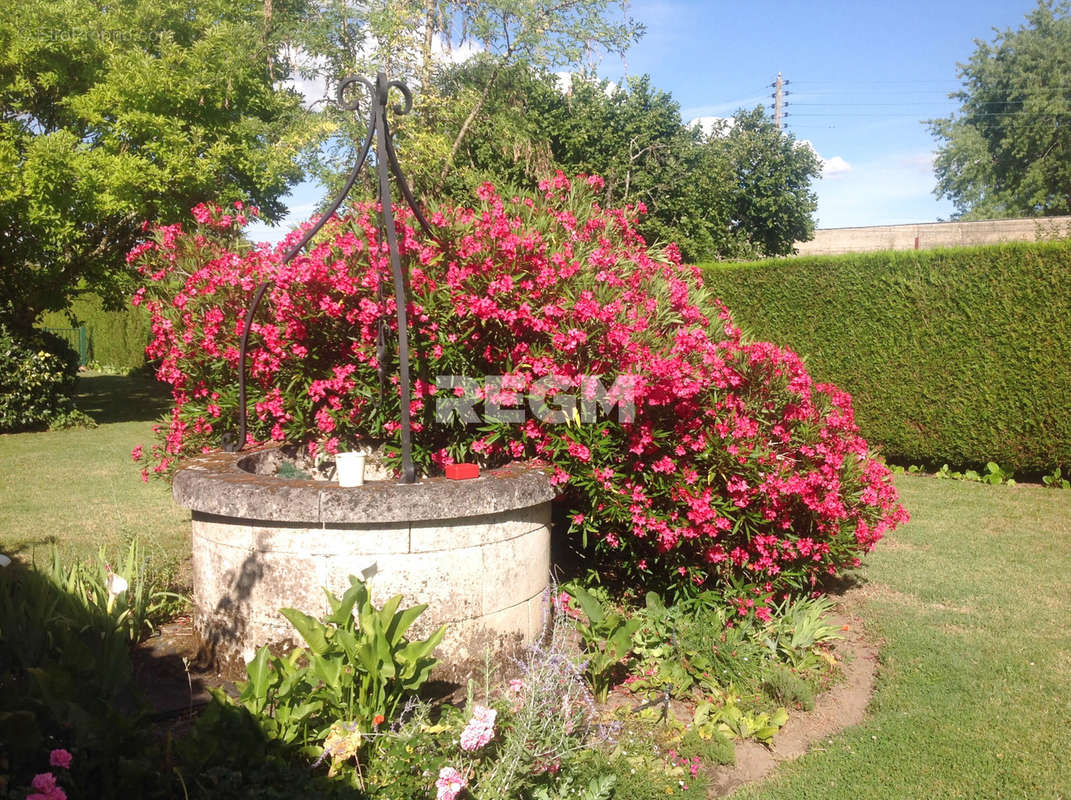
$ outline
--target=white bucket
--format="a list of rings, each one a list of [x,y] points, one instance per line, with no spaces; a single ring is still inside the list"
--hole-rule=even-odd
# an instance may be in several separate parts
[[[337,453],[335,457],[336,475],[339,487],[351,487],[363,485],[364,481],[364,474],[367,451],[349,451]]]

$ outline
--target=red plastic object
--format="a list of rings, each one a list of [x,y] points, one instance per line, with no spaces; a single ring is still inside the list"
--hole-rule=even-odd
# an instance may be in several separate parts
[[[448,479],[457,480],[471,479],[479,477],[479,468],[477,464],[467,463],[460,463],[458,464],[450,464],[445,467],[445,474]]]

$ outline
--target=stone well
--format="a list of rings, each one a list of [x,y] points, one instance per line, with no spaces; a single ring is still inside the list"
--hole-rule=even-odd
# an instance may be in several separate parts
[[[353,575],[366,580],[376,606],[395,594],[404,595],[403,606],[429,604],[410,631],[410,638],[426,636],[444,622],[448,632],[436,655],[450,666],[482,658],[487,646],[499,651],[533,640],[540,630],[550,565],[550,501],[555,494],[543,470],[529,465],[511,465],[463,482],[434,477],[409,485],[381,480],[346,489],[325,481],[277,478],[273,473],[283,457],[277,447],[242,453],[212,453],[187,460],[173,478],[175,502],[192,510],[194,625],[204,650],[228,673],[244,666],[260,645],[303,643],[278,609],[292,606],[318,618],[329,610],[322,586],[341,596]]]

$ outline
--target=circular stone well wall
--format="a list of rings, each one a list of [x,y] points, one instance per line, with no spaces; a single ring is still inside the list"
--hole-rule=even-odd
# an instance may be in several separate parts
[[[192,533],[194,623],[204,651],[227,672],[243,667],[261,645],[303,644],[279,609],[292,606],[318,618],[329,612],[323,587],[340,596],[348,587],[351,574],[366,581],[377,607],[394,594],[403,594],[403,607],[426,602],[428,608],[410,629],[409,638],[424,638],[444,623],[448,632],[436,655],[447,665],[459,666],[471,659],[482,660],[486,647],[498,652],[532,640],[540,631],[550,567],[550,501],[555,494],[542,468],[514,464],[462,482],[436,477],[408,485],[379,480],[348,489],[323,481],[278,478],[272,474],[283,457],[276,447],[247,453],[213,453],[186,460],[173,479],[175,502],[192,510]]]

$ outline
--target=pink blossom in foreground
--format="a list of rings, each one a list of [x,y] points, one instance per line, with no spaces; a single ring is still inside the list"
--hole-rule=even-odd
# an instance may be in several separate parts
[[[437,794],[436,796],[437,800],[455,800],[458,794],[466,785],[466,781],[457,769],[452,767],[444,767],[439,771],[439,776],[436,782]]]
[[[473,715],[460,736],[460,745],[462,749],[471,752],[484,747],[494,736],[493,728],[497,713],[497,711],[478,704],[474,706]]]

